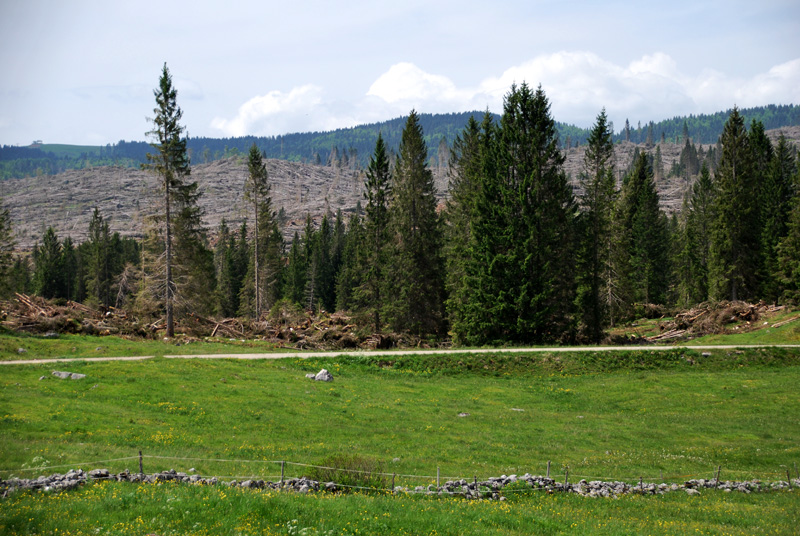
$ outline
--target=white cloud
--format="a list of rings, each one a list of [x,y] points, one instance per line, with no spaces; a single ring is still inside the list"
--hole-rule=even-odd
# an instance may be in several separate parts
[[[469,92],[457,89],[454,83],[446,77],[427,73],[411,63],[403,62],[394,65],[376,80],[368,90],[367,95],[377,97],[390,104],[441,103],[461,104],[464,100],[469,98]]]
[[[229,120],[217,117],[211,121],[211,127],[220,130],[229,136],[242,136],[250,134],[267,135],[279,134],[291,131],[300,131],[288,126],[293,124],[308,123],[302,120],[302,116],[308,116],[321,102],[322,88],[309,84],[293,89],[287,93],[272,91],[264,95],[254,97],[242,105],[234,118]]]
[[[502,113],[502,103],[512,84],[525,82],[534,88],[541,84],[551,103],[551,113],[556,120],[589,127],[603,106],[619,129],[627,118],[634,124],[638,121],[656,121],[681,115],[716,112],[736,105],[745,107],[776,103],[800,103],[800,58],[777,66],[749,79],[734,78],[713,70],[706,70],[695,76],[687,76],[669,55],[659,52],[644,56],[626,65],[618,65],[590,52],[580,51],[562,52],[538,56],[519,65],[510,67],[497,76],[484,78],[473,87],[458,87],[446,76],[428,73],[411,63],[405,62],[393,65],[373,82],[362,99],[351,103],[325,101],[322,87],[311,85],[298,86],[287,93],[276,91],[252,99],[242,105],[234,119],[215,118],[211,126],[231,136],[250,134],[263,135],[319,130],[329,130],[388,119],[406,114],[413,108],[422,113],[429,113],[489,110]]]

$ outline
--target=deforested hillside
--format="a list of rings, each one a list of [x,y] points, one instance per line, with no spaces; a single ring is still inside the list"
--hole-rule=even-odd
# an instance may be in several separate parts
[[[143,218],[159,201],[157,178],[137,168],[109,167],[96,167],[87,169],[65,171],[59,174],[0,181],[0,194],[10,212],[19,248],[29,249],[39,241],[48,226],[53,226],[60,237],[70,236],[76,242],[85,241],[93,208],[97,207],[109,222],[111,230],[129,236],[141,235]],[[284,236],[289,239],[303,227],[307,214],[318,223],[325,212],[352,211],[363,198],[364,172],[359,168],[315,165],[268,159],[267,164],[274,208],[285,212]],[[193,166],[192,176],[203,193],[199,203],[205,211],[205,221],[212,234],[224,217],[233,228],[247,218],[248,208],[243,201],[243,186],[247,171],[245,157],[237,156]],[[669,176],[669,171],[679,158],[684,145],[671,143],[658,143],[651,147],[622,141],[615,145],[618,182],[628,169],[637,150],[661,155],[663,172],[657,181],[662,206],[669,212],[679,210],[684,192],[689,183],[685,177]],[[571,179],[576,195],[581,193],[578,182],[583,163],[584,146],[568,148],[565,169]],[[447,169],[434,166],[433,170],[439,198],[443,200],[447,194]],[[800,141],[800,127],[790,127],[768,132],[775,140],[781,131],[796,147]],[[697,144],[706,152],[714,146]]]

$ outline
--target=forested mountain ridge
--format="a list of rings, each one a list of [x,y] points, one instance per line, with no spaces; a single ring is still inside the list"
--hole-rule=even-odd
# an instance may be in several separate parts
[[[405,118],[401,117],[386,121],[326,132],[295,133],[268,137],[249,136],[233,138],[189,138],[188,148],[193,164],[204,164],[246,153],[253,142],[266,154],[267,158],[330,166],[335,159],[337,166],[354,170],[365,168],[380,131],[390,152],[396,152]],[[83,169],[100,166],[136,167],[145,162],[150,146],[146,141],[122,141],[104,146],[77,146],[37,143],[28,147],[0,146],[0,179],[53,174],[72,169]],[[626,125],[614,125],[614,142],[629,141],[633,143],[682,142],[688,135],[695,143],[715,145],[729,114],[729,110],[710,114],[693,115],[654,122],[630,122]],[[481,119],[483,111],[445,114],[418,114],[428,149],[429,161],[434,165],[446,160],[446,151],[439,151],[452,144],[471,116]],[[739,110],[746,122],[760,121],[767,130],[800,125],[800,105],[770,105]],[[565,149],[586,143],[589,130],[556,121],[560,142]]]

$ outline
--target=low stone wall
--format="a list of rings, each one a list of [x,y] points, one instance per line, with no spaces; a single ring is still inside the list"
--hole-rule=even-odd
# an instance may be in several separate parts
[[[482,481],[455,480],[446,482],[441,486],[395,487],[394,493],[412,493],[445,496],[460,496],[471,499],[486,499],[505,500],[505,494],[535,490],[547,493],[572,493],[589,497],[613,497],[629,494],[657,495],[679,491],[692,495],[708,489],[746,493],[791,490],[800,487],[800,480],[763,482],[758,480],[742,481],[717,481],[713,479],[703,479],[689,480],[682,483],[650,483],[632,484],[616,481],[589,481],[583,480],[573,483],[558,482],[551,478],[526,474],[495,477]],[[155,483],[171,481],[199,485],[219,485],[255,489],[287,490],[302,493],[322,491],[329,492],[340,492],[346,489],[333,482],[320,482],[303,477],[287,479],[282,482],[275,482],[260,480],[220,480],[215,477],[205,477],[171,470],[152,474],[132,473],[128,470],[115,474],[105,469],[96,469],[88,472],[78,469],[66,473],[27,479],[12,478],[8,480],[0,480],[0,491],[4,497],[17,490],[62,491],[73,489],[92,481],[115,481],[139,483]]]

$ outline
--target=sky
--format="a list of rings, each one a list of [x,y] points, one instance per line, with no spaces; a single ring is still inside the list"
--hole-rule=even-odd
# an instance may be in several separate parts
[[[344,1],[160,1],[1,0],[0,9],[0,145],[29,145],[33,140],[82,146],[146,140],[155,103],[153,94],[164,62],[171,72],[188,134],[194,137],[270,136],[296,132],[324,131],[405,116],[412,108],[422,113],[481,111],[502,112],[503,99],[513,83],[542,87],[550,101],[553,119],[589,128],[603,107],[619,131],[627,118],[632,125],[681,116],[771,104],[800,104],[800,4],[797,0],[632,2],[531,0],[482,2],[466,0]]]

